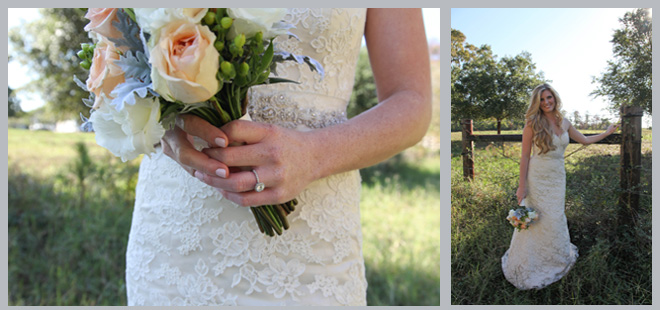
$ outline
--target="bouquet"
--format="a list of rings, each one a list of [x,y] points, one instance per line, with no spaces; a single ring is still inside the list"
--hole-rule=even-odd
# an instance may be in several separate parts
[[[538,219],[538,215],[536,211],[528,207],[520,208],[514,210],[512,209],[510,210],[506,219],[510,222],[509,223],[519,231],[523,229],[528,229],[531,224]],[[520,204],[523,206],[525,205],[524,202]]]
[[[82,50],[78,52],[82,67],[89,70],[89,76],[85,83],[74,76],[76,83],[91,94],[83,101],[91,109],[89,119],[81,113],[83,131],[94,131],[97,143],[125,161],[131,160],[142,154],[151,155],[167,129],[172,128],[176,115],[187,113],[196,115],[218,127],[246,115],[247,91],[251,86],[292,81],[270,76],[271,72],[275,73],[276,63],[284,61],[296,61],[323,75],[323,67],[312,58],[275,50],[273,39],[279,35],[294,36],[289,31],[292,26],[282,22],[286,9],[192,8],[89,8],[85,16],[91,22],[84,27],[93,42],[81,44]],[[260,230],[271,237],[290,227],[285,216],[294,210],[297,199],[283,204],[251,207]]]

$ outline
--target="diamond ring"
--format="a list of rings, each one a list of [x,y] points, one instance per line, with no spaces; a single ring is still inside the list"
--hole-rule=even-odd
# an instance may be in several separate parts
[[[256,192],[260,192],[264,190],[265,188],[265,184],[261,182],[260,181],[257,173],[253,168],[252,171],[254,174],[256,178],[256,183],[254,189]]]

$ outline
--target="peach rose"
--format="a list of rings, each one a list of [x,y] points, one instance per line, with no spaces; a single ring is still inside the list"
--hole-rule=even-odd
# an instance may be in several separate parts
[[[152,68],[151,74],[154,90],[167,100],[173,101],[177,100],[184,103],[194,103],[206,101],[218,91],[220,85],[216,77],[219,66],[219,53],[213,46],[216,36],[207,27],[182,20],[176,20],[161,29],[159,40],[150,51]]]
[[[118,8],[89,8],[87,12],[84,17],[90,20],[90,23],[85,26],[83,30],[94,32],[106,37],[114,38],[118,38],[122,36],[121,32],[116,29],[112,23],[114,21],[118,21],[117,12]]]
[[[89,91],[95,93],[95,102],[93,108],[98,109],[102,101],[101,94],[105,94],[106,97],[111,98],[110,94],[117,85],[125,81],[124,72],[114,61],[119,59],[119,51],[112,42],[103,37],[96,45],[88,79],[87,78],[86,85]]]

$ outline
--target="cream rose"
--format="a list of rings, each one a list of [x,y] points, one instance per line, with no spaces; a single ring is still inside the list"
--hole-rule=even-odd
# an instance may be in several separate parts
[[[119,60],[119,51],[112,42],[105,38],[101,37],[95,48],[92,63],[86,85],[89,91],[94,93],[96,97],[93,108],[98,109],[101,103],[101,93],[111,98],[110,94],[117,85],[125,81],[124,72],[114,61]]]
[[[135,8],[134,10],[138,25],[146,32],[152,34],[157,40],[159,30],[166,25],[177,20],[183,20],[192,23],[199,23],[208,11],[208,8]]]
[[[228,8],[227,10],[228,16],[234,19],[232,26],[228,34],[230,38],[242,33],[248,38],[261,31],[263,34],[264,38],[269,38],[286,33],[288,29],[273,28],[274,24],[282,21],[286,13],[286,9],[282,8]]]
[[[92,124],[95,133],[95,137],[97,144],[107,149],[116,156],[120,157],[123,162],[136,158],[141,154],[145,154],[149,155],[155,152],[154,144],[158,143],[166,131],[159,122],[160,112],[160,104],[157,98],[144,99],[137,96],[135,105],[125,105],[124,109],[119,111],[110,105],[110,101],[107,97],[101,96],[106,102],[101,105],[99,109],[92,112],[89,120]]]
[[[216,78],[216,74],[219,68],[219,53],[213,46],[216,36],[205,26],[179,20],[169,24],[161,29],[161,35],[159,40],[150,51],[151,56],[150,61],[152,65],[151,77],[155,91],[168,100],[173,101],[177,100],[186,103],[194,103],[206,101],[218,91],[220,84]]]
[[[106,37],[114,38],[118,38],[122,36],[121,32],[116,29],[112,23],[114,21],[118,21],[117,12],[118,8],[89,8],[87,12],[84,17],[90,20],[90,23],[85,26],[83,30],[90,32],[94,32]]]

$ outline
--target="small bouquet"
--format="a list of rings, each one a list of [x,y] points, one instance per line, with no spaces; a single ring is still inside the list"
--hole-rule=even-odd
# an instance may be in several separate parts
[[[531,224],[538,219],[538,215],[536,211],[528,207],[520,208],[515,210],[511,209],[508,214],[507,219],[511,225],[519,231],[523,229],[528,229]],[[521,206],[525,205],[524,200]]]
[[[273,39],[279,35],[294,36],[289,31],[292,26],[282,22],[286,9],[227,8],[89,8],[85,16],[91,21],[85,28],[93,42],[81,44],[82,50],[78,52],[82,67],[89,70],[89,76],[85,83],[74,76],[76,83],[90,93],[90,97],[82,101],[91,108],[89,119],[81,114],[83,131],[94,131],[97,143],[125,161],[131,160],[142,154],[152,154],[167,128],[172,128],[176,115],[187,113],[194,114],[219,127],[246,114],[247,90],[254,85],[292,81],[270,76],[271,71],[275,73],[276,62],[296,61],[323,75],[323,67],[312,58],[275,50]],[[286,217],[298,203],[295,199],[284,204],[251,207],[260,230],[272,237],[289,227]]]

